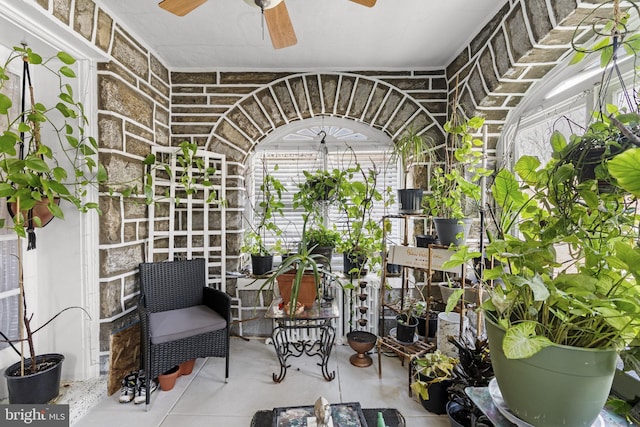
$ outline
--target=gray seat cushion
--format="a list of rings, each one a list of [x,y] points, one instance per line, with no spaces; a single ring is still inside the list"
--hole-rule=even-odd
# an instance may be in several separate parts
[[[218,330],[223,329],[227,326],[226,320],[216,312],[204,305],[199,305],[180,309],[151,313],[150,316],[150,337],[152,344],[158,344]]]

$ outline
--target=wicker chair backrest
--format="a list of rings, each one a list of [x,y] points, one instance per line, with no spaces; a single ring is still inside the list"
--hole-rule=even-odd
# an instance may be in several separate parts
[[[206,274],[206,263],[204,259],[198,258],[190,260],[172,261],[148,263],[141,263],[139,267],[141,290],[145,307],[152,312],[164,311],[184,308],[203,304],[203,288],[207,285]]]

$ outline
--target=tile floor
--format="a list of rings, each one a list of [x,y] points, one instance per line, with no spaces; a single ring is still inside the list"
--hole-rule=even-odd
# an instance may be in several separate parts
[[[263,340],[253,339],[248,341],[233,336],[231,340],[231,352],[230,377],[228,383],[224,383],[224,363],[222,359],[198,359],[192,375],[179,377],[174,389],[168,392],[158,391],[153,394],[149,411],[145,411],[144,405],[119,404],[117,393],[103,399],[86,414],[72,424],[76,427],[152,426],[173,427],[207,426],[226,427],[249,427],[252,416],[257,411],[276,407],[310,405],[321,395],[327,398],[331,403],[360,401],[362,408],[391,407],[398,409],[405,417],[407,427],[449,427],[448,417],[428,413],[419,403],[408,396],[407,384],[408,380],[407,368],[402,366],[399,359],[394,356],[382,356],[382,379],[377,378],[377,355],[373,354],[374,365],[366,368],[356,368],[349,363],[349,356],[354,353],[347,344],[334,346],[329,363],[330,371],[335,370],[337,378],[330,382],[324,380],[317,364],[319,357],[310,358],[306,356],[290,359],[291,365],[283,382],[279,384],[272,382],[271,375],[279,369],[273,346],[265,344]]]

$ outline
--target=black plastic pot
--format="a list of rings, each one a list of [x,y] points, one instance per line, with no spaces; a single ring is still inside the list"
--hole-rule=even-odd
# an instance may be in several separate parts
[[[14,364],[5,369],[4,374],[7,383],[9,403],[14,404],[44,404],[57,397],[59,393],[62,365],[64,360],[64,356],[60,354],[44,354],[36,356],[36,365],[40,365],[45,362],[50,362],[50,366],[34,374],[30,374],[23,376],[19,376],[20,366],[20,361]],[[31,367],[31,359],[25,359],[25,372]]]
[[[404,214],[416,214],[422,212],[422,207],[423,189],[398,189],[399,213]]]
[[[318,254],[325,258],[321,260],[318,260],[330,264],[331,262],[332,256],[333,254],[334,246],[319,246],[312,242],[309,246],[313,248],[310,253],[313,254]]]
[[[430,312],[429,328],[428,335],[429,338],[434,338],[436,333],[437,327],[437,312]],[[418,317],[417,331],[418,335],[424,337],[426,330],[426,317]]]
[[[367,271],[364,267],[367,261],[367,257],[363,255],[344,253],[343,256],[343,270],[344,274],[350,277],[358,277],[366,275]],[[353,270],[353,273],[349,273]]]
[[[386,271],[388,276],[399,276],[401,272],[402,266],[398,264],[394,264],[388,263],[386,265]]]
[[[431,244],[438,244],[439,242],[438,237],[433,235],[415,235],[416,245],[418,247],[422,247],[426,248]]]
[[[446,380],[432,384],[428,387],[429,399],[424,401],[420,396],[420,401],[422,405],[427,411],[440,415],[446,413],[446,407],[448,402],[449,402],[447,390],[451,384],[451,380]],[[420,374],[420,379],[424,381],[428,381],[428,379]]]
[[[450,426],[453,427],[471,427],[470,425],[466,426],[458,421],[460,419],[465,419],[464,411],[468,411],[464,406],[456,402],[450,401],[446,405],[446,411],[449,418]]]
[[[459,219],[451,218],[435,218],[433,219],[439,240],[442,245],[448,246],[452,244],[459,246],[464,244],[469,233],[470,228],[472,224],[472,219],[468,218]]]
[[[415,333],[418,322],[418,319],[414,317],[410,317],[408,320],[405,315],[398,315],[396,318],[397,322],[396,327],[396,338],[398,342],[405,343],[413,343],[415,338]]]
[[[269,255],[263,256],[251,254],[252,266],[252,273],[256,276],[260,276],[265,274],[272,270],[273,266],[273,255]]]

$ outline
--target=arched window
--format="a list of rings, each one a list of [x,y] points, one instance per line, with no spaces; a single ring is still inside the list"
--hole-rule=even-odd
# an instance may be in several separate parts
[[[375,168],[378,172],[377,189],[382,192],[387,188],[391,189],[390,193],[395,199],[395,191],[399,184],[398,165],[390,163],[391,139],[383,133],[361,123],[344,119],[328,119],[317,118],[298,122],[280,129],[259,145],[248,163],[248,173],[246,177],[246,187],[249,193],[246,219],[250,222],[246,228],[250,230],[253,219],[251,214],[256,203],[259,203],[260,186],[266,173],[271,174],[281,182],[287,190],[282,199],[285,215],[276,219],[278,226],[283,230],[282,243],[285,249],[294,250],[301,239],[303,224],[303,208],[293,209],[293,199],[301,183],[305,181],[304,170],[313,173],[319,170],[329,171],[354,167],[357,163],[364,172]],[[344,225],[343,215],[334,205],[327,206],[325,223],[340,231]],[[385,208],[382,201],[376,203],[373,210],[373,217],[380,220],[393,209]],[[276,236],[267,236],[266,246],[272,248],[275,244]]]

